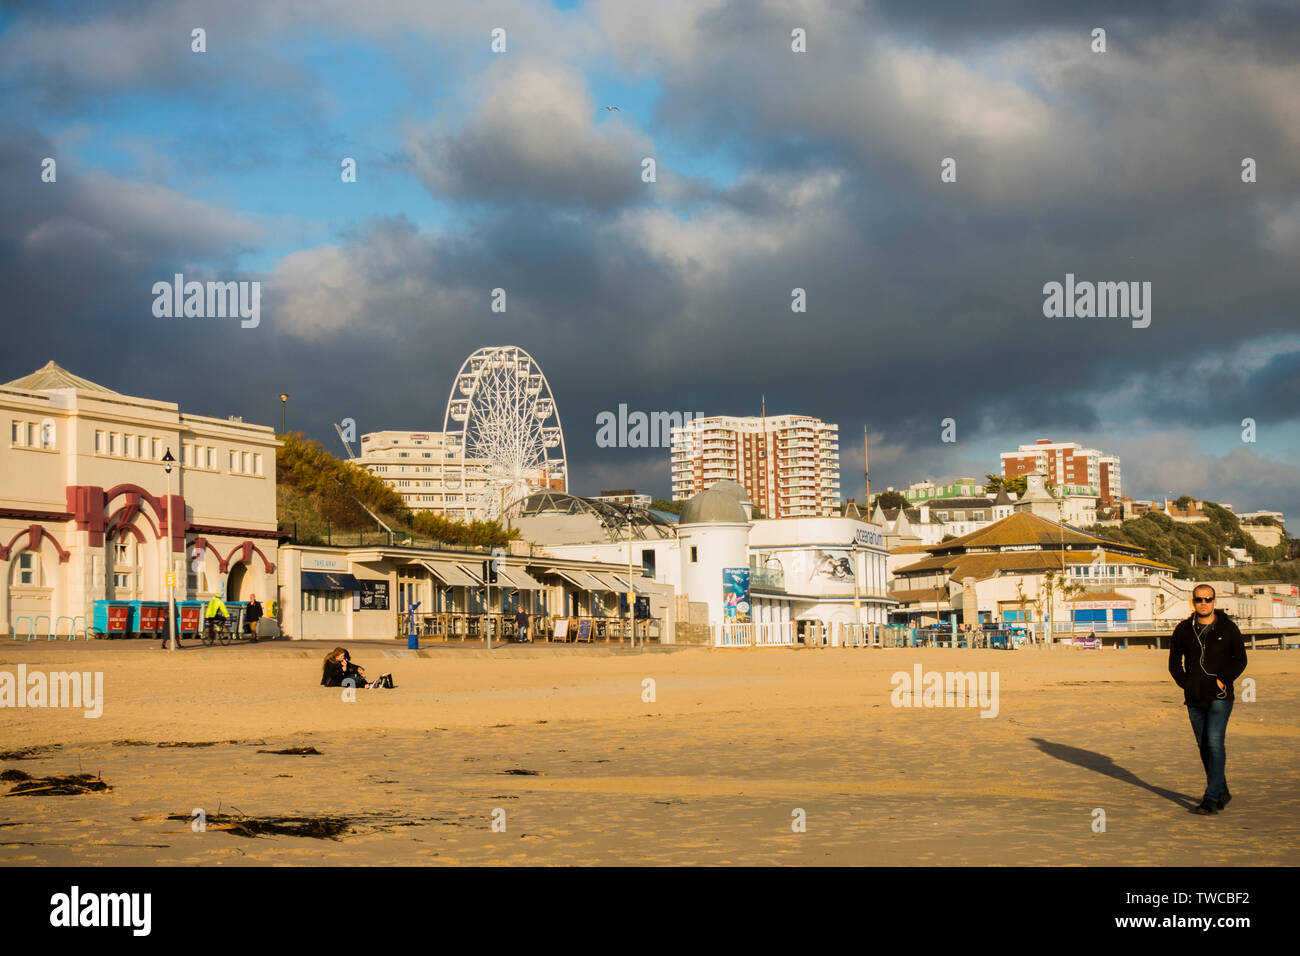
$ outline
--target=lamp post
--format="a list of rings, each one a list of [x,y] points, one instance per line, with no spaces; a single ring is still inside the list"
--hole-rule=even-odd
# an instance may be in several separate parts
[[[632,506],[630,502],[627,507],[628,533],[628,590],[627,594],[630,647],[635,648],[635,591],[633,581],[633,523]]]
[[[282,421],[281,434],[285,434],[285,411],[289,395],[286,393],[282,393],[279,395],[282,405]]]
[[[164,582],[168,591],[169,617],[169,650],[174,652],[177,648],[176,636],[177,631],[176,610],[174,596],[174,563],[172,559],[172,530],[171,473],[175,459],[168,447],[163,458],[167,489],[166,534],[164,544],[164,553],[166,557],[166,568]]]

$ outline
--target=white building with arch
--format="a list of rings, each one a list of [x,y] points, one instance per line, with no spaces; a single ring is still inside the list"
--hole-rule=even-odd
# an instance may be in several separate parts
[[[91,619],[94,600],[167,601],[166,571],[176,569],[176,599],[207,599],[218,592],[233,600],[276,598],[278,547],[275,482],[277,440],[271,428],[230,419],[183,414],[175,403],[127,396],[72,374],[52,362],[33,373],[0,386],[0,617],[0,637],[26,631],[69,633],[67,618]],[[162,458],[169,449],[174,457],[169,494]]]

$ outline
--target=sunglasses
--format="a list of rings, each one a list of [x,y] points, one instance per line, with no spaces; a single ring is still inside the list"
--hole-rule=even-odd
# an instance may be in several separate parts
[[[1214,603],[1216,598],[1210,597],[1208,598],[1196,597],[1193,599],[1194,603]]]

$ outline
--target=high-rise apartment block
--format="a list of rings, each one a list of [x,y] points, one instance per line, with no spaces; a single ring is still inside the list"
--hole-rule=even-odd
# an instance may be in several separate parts
[[[446,434],[439,431],[418,432],[389,430],[364,434],[361,438],[362,453],[354,462],[385,482],[399,494],[412,511],[431,511],[454,520],[475,520],[477,503],[493,486],[491,464],[485,460],[446,458]],[[563,480],[550,479],[539,471],[524,477],[534,486],[565,490]]]
[[[1108,506],[1122,494],[1120,459],[1115,456],[1104,455],[1098,450],[1085,448],[1073,442],[1055,443],[1047,439],[1040,439],[1033,445],[1021,445],[1017,451],[1001,453],[1002,476],[1010,478],[1038,471],[1057,485],[1087,486],[1093,489],[1104,506]]]
[[[673,500],[684,500],[724,479],[741,483],[760,512],[769,517],[836,515],[840,512],[838,426],[807,416],[790,415],[770,417],[699,417],[683,427],[673,428],[671,460]]]

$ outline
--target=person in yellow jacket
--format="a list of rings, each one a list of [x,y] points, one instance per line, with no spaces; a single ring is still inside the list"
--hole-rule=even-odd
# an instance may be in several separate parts
[[[205,610],[205,629],[210,629],[216,621],[220,621],[224,624],[229,616],[228,609],[224,602],[219,595],[214,595],[208,603]]]

